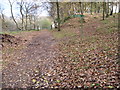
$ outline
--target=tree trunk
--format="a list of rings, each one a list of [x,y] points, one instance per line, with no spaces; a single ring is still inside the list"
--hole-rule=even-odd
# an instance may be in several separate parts
[[[12,18],[15,23],[17,28],[20,30],[21,30],[19,27],[17,22],[14,17],[13,13],[12,4],[10,0],[8,0],[10,5],[11,14]]]
[[[25,26],[25,30],[27,30],[28,21],[27,23],[28,15],[28,10],[26,6],[25,7],[26,11],[26,15],[25,16],[26,19],[25,24],[26,22]]]
[[[113,2],[111,2],[111,10],[110,15],[113,15]]]
[[[87,13],[87,8],[86,10],[87,4],[85,2],[84,9],[85,13]]]
[[[94,13],[96,13],[97,9],[97,3],[95,1],[94,6],[95,4],[95,9]]]
[[[55,28],[58,28],[57,22],[55,20],[54,22]]]
[[[115,14],[117,13],[117,9],[118,5],[116,2]]]
[[[105,17],[105,2],[103,2],[103,21]]]
[[[2,18],[1,16],[2,22],[5,22],[4,14],[2,12]]]
[[[91,14],[92,16],[92,5],[93,3],[91,1],[91,12],[90,10]]]
[[[32,29],[32,21],[31,23],[32,19],[31,20],[32,17],[33,16],[29,15],[29,18],[30,30]]]
[[[97,5],[97,13],[100,13],[100,2],[98,2]]]
[[[118,13],[120,13],[120,0],[119,0],[118,4],[119,2],[119,9]]]
[[[80,6],[80,11],[83,16],[83,11],[82,4],[83,3],[79,2]]]
[[[37,30],[39,30],[39,26],[37,26]]]
[[[58,31],[60,31],[60,17],[59,8],[59,4],[58,0],[57,1],[56,3],[57,7],[57,17],[58,27]]]
[[[22,4],[20,5],[20,12],[22,17],[22,28],[21,29],[24,30],[24,15],[22,11]],[[22,2],[21,2],[22,3]]]
[[[34,17],[34,31],[36,29],[36,25],[35,24],[36,20],[35,19],[35,15]]]
[[[106,18],[109,17],[109,2],[106,2]]]

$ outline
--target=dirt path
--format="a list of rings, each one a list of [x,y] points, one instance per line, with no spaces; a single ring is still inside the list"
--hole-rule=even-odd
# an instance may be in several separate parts
[[[14,57],[7,67],[7,68],[3,69],[3,88],[16,88],[14,87],[21,88],[54,88],[98,88],[110,88],[119,87],[119,81],[118,64],[116,63],[118,50],[116,46],[118,46],[117,35],[116,33],[106,33],[103,29],[103,32],[101,27],[108,28],[109,25],[107,26],[99,22],[101,20],[95,19],[96,18],[89,20],[88,18],[88,22],[84,23],[84,26],[80,29],[79,23],[77,18],[73,18],[75,19],[71,19],[61,27],[61,32],[52,32],[52,34],[48,31],[45,30],[43,31],[32,33],[32,34],[27,32],[26,35],[29,35],[25,38],[27,38],[27,43],[26,47],[18,52],[18,50],[15,55],[11,56],[11,57],[15,56]],[[53,35],[58,35],[59,37],[58,41],[57,41],[51,36]],[[82,28],[83,30],[83,34],[84,34],[82,38],[79,32]],[[103,33],[103,34],[99,32],[98,31],[98,27]],[[67,34],[69,33],[67,32],[73,32],[71,33]],[[21,36],[25,36],[24,34]]]
[[[3,88],[16,88],[14,87],[22,88],[31,87],[31,85],[36,83],[38,84],[37,80],[34,78],[38,77],[36,75],[44,77],[43,75],[47,75],[45,74],[49,71],[52,71],[52,67],[54,67],[54,63],[58,63],[55,60],[58,54],[58,52],[55,47],[56,47],[56,42],[54,38],[52,36],[50,32],[46,31],[42,31],[38,32],[39,36],[34,37],[31,42],[27,44],[25,49],[18,53],[20,54],[16,56],[15,60],[14,60],[9,64],[7,68],[2,71],[3,84]],[[47,82],[43,82],[42,84],[41,82],[41,86],[47,86],[48,84]],[[50,77],[50,74],[49,75]]]

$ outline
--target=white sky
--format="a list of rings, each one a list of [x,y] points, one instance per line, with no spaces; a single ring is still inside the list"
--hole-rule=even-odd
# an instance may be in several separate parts
[[[8,0],[0,0],[0,4],[2,8],[4,8],[4,12],[3,12],[6,16],[10,17],[11,16],[11,12],[10,12],[10,6],[9,6],[9,3]],[[13,13],[14,13],[14,15],[17,15],[19,11],[18,11],[17,6],[15,4],[13,5]],[[45,10],[43,12],[39,14],[39,16],[48,16],[48,12]],[[27,1],[30,2],[31,0],[24,0],[24,1]],[[12,3],[14,0],[11,0]],[[20,0],[17,0],[17,1],[20,1]],[[40,1],[42,1],[40,0]],[[39,1],[39,0],[38,0]]]

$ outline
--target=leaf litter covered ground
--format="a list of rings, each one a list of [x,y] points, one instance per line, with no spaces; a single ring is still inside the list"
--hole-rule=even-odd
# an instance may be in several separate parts
[[[17,87],[26,88],[26,87],[31,88],[46,88],[44,87],[53,88],[78,88],[76,87],[83,88],[95,88],[99,87],[106,88],[119,88],[119,76],[118,53],[118,42],[117,23],[114,21],[118,19],[116,18],[111,17],[104,21],[102,21],[96,16],[92,18],[92,17],[86,15],[85,19],[86,23],[82,24],[85,26],[81,26],[81,25],[78,18],[74,18],[69,20],[63,25],[60,27],[62,27],[61,32],[44,30],[44,31],[29,32],[29,36],[26,32],[26,35],[23,34],[26,41],[24,43],[26,44],[22,45],[22,48],[18,49],[17,53],[13,53],[13,55],[10,54],[11,59],[10,61],[8,57],[9,62],[3,69],[2,73],[3,75],[3,88],[13,88]],[[5,57],[5,55],[2,56]]]
[[[10,64],[9,62],[5,68],[4,68],[2,72],[3,80],[3,89],[4,87],[8,88],[12,88],[16,87],[21,88],[31,87],[31,82],[35,82],[34,76],[35,78],[35,76],[39,79],[38,77],[42,76],[48,71],[52,71],[52,67],[54,67],[54,63],[57,63],[57,59],[55,62],[54,59],[56,56],[57,58],[57,50],[55,50],[55,44],[56,44],[55,40],[48,31],[41,31],[36,33],[36,37],[33,37],[31,41],[32,42],[27,43],[22,50],[19,50],[19,52],[16,52],[17,54],[12,55],[12,60],[10,60]],[[48,84],[43,81],[44,82],[40,82],[41,86],[47,86]]]

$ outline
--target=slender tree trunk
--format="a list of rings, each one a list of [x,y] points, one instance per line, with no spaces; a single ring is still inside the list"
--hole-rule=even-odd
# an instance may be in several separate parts
[[[83,3],[79,2],[80,6],[80,11],[83,16],[83,11],[82,4]]]
[[[116,2],[115,14],[117,13],[118,4]]]
[[[103,21],[105,17],[105,2],[103,2]]]
[[[31,23],[32,19],[31,21],[32,16],[30,15],[29,14],[29,18],[30,30],[32,29],[32,21]]]
[[[113,15],[113,2],[111,2],[111,10],[110,15]]]
[[[25,30],[27,30],[27,12],[26,15],[26,21]]]
[[[97,13],[100,13],[100,3],[98,1],[97,6]]]
[[[119,2],[119,9],[118,13],[120,13],[120,0],[119,0],[118,4]]]
[[[57,22],[55,20],[54,22],[55,28],[58,28]]]
[[[37,26],[37,30],[39,30],[39,26]]]
[[[5,22],[4,14],[2,12],[2,17],[1,15],[2,22]]]
[[[24,22],[26,22],[25,26],[25,30],[27,30],[28,21],[27,23],[28,15],[28,11],[26,7],[26,14],[25,18],[26,16],[26,21]]]
[[[58,0],[57,1],[56,3],[57,7],[57,13],[58,25],[58,31],[60,31],[60,17],[59,8],[59,4]]]
[[[106,2],[106,18],[109,17],[109,2]]]
[[[87,7],[86,2],[84,8],[86,14],[87,9],[86,11],[86,5]]]
[[[93,3],[91,1],[91,16],[92,14],[92,5]]]
[[[22,28],[20,29],[24,30],[24,15],[22,11],[22,5],[20,5],[20,11],[22,18]]]
[[[95,3],[95,8],[94,12],[96,13],[97,9],[97,3],[95,1],[94,5]]]
[[[14,17],[13,13],[13,9],[11,8],[13,8],[12,4],[10,0],[8,0],[10,5],[11,14],[12,18],[15,23],[17,28],[20,30],[21,30],[19,27],[17,22]]]
[[[36,29],[36,25],[35,24],[36,20],[35,19],[35,15],[34,17],[34,31]]]

